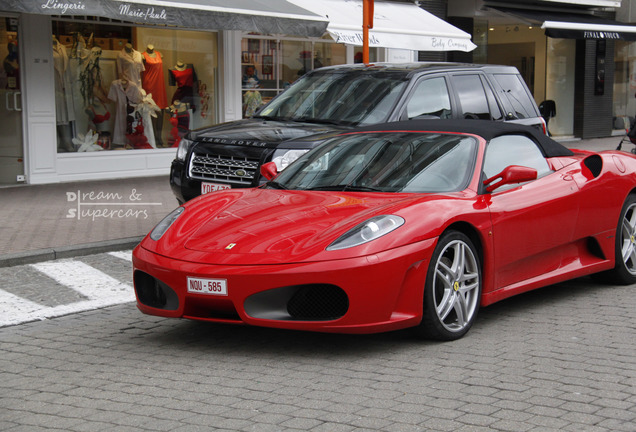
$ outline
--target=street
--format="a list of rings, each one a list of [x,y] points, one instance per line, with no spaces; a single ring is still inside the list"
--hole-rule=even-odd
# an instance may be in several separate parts
[[[134,306],[129,251],[0,269],[2,305],[12,305],[16,310],[4,309],[0,331],[0,431],[200,430],[255,431],[499,431],[636,431],[636,299],[633,286],[607,286],[586,278],[541,289],[482,309],[472,330],[459,342],[439,343],[419,340],[409,331],[363,336],[307,333],[159,318],[142,315]],[[94,287],[110,283],[109,296]]]

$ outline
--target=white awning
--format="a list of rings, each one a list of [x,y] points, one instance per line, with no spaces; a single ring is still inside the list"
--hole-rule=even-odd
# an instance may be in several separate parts
[[[419,51],[471,51],[477,47],[471,41],[471,35],[463,31],[413,4],[375,1],[374,6],[373,28],[369,32],[369,47],[377,47],[407,49]],[[296,5],[325,17],[329,20],[327,31],[337,42],[353,45],[363,45],[362,26],[362,0],[287,0]]]

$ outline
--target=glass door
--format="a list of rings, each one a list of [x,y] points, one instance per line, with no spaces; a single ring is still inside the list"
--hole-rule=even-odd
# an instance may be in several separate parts
[[[2,136],[0,140],[0,185],[9,185],[24,182],[24,171],[22,125],[22,101],[18,41],[18,18],[12,17],[0,16],[0,57],[2,61],[2,68],[0,68],[0,129]]]

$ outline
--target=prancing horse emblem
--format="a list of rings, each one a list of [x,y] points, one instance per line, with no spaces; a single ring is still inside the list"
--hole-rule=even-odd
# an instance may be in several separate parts
[[[235,243],[232,243],[228,244],[225,248],[226,250],[230,250],[236,246],[236,244]]]

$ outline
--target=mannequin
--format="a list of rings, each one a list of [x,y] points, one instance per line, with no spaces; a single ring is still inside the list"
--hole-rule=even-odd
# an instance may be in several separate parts
[[[69,60],[66,49],[53,35],[52,38],[53,57],[54,67],[55,98],[56,108],[56,118],[58,138],[58,151],[65,152],[74,150],[72,143],[72,127],[71,122],[75,121],[75,115],[71,79],[71,73],[69,65]]]
[[[250,77],[245,85],[249,90],[244,93],[243,98],[243,115],[245,118],[250,117],[261,107],[263,103],[261,93],[257,90],[259,86],[256,80]]]
[[[181,137],[182,137],[189,131],[190,123],[190,119],[192,115],[192,109],[191,104],[177,100],[176,99],[171,106],[167,110],[170,115],[170,122],[172,126],[168,140],[168,145],[171,147],[177,147]]]
[[[132,82],[124,78],[112,82],[108,94],[108,98],[116,104],[115,123],[112,140],[113,144],[120,146],[125,146],[128,142],[126,135],[132,133],[135,125],[135,119],[132,115],[134,111],[134,105],[140,103],[142,99],[141,89]]]
[[[145,91],[150,94],[158,107],[162,110],[168,106],[166,93],[165,82],[163,67],[163,59],[161,53],[155,50],[154,45],[148,44],[143,54],[143,61],[146,69],[142,75],[142,86]],[[152,117],[152,124],[156,143],[160,148],[163,144],[162,138],[163,120],[163,114]]]
[[[146,143],[150,146],[142,148],[157,148],[153,127],[151,119],[157,117],[157,113],[161,111],[153,99],[151,94],[147,94],[142,88],[141,91],[142,100],[135,106],[135,113],[139,113],[141,117],[143,129],[137,128],[135,133],[144,135],[145,139],[144,143]],[[138,145],[136,148],[140,148]]]
[[[176,84],[177,88],[172,98],[171,103],[178,101],[190,104],[190,106],[193,112],[195,111],[195,96],[198,92],[194,88],[197,78],[193,67],[191,64],[187,64],[180,60],[178,60],[173,69],[170,69],[169,84],[173,86]]]
[[[118,74],[120,79],[126,79],[134,83],[138,88],[142,88],[141,78],[141,74],[145,69],[141,53],[133,49],[133,45],[128,42],[119,53],[117,59],[117,66]]]

